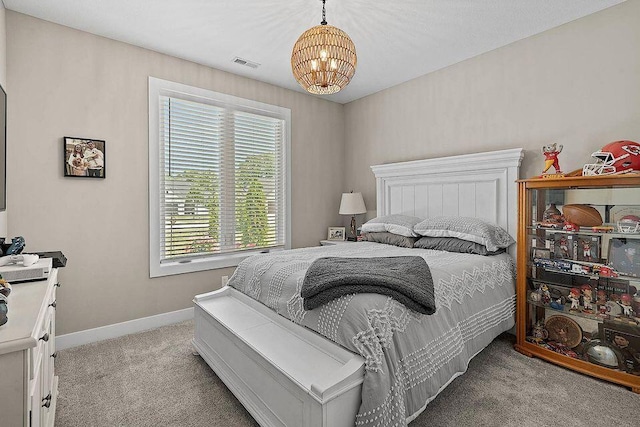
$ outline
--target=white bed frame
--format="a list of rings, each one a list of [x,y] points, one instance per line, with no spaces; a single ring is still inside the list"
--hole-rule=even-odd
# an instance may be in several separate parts
[[[225,288],[195,297],[195,333],[193,344],[200,354],[261,426],[320,427],[353,427],[360,404],[361,386],[364,374],[364,359],[317,334],[278,315],[267,307],[232,288]],[[522,148],[492,152],[372,166],[377,182],[377,215],[400,213],[424,217],[443,215],[477,217],[499,225],[516,237],[518,169],[524,154]]]

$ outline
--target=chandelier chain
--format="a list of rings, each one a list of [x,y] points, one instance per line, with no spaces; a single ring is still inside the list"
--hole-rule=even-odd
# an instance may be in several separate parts
[[[322,18],[321,25],[327,25],[326,17],[325,4],[326,0],[322,0],[323,5],[322,12]]]

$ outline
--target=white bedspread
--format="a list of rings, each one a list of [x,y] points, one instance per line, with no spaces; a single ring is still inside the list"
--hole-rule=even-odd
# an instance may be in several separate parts
[[[514,326],[515,300],[515,275],[511,258],[506,254],[488,257],[419,249],[409,249],[368,242],[299,249],[253,256],[242,262],[230,280],[229,285],[269,306],[282,316],[312,329],[365,358],[366,366],[361,405],[356,421],[356,426],[387,426],[404,425],[416,417],[435,396],[455,377],[466,371],[470,359],[485,347],[498,335]],[[434,315],[423,315],[410,310],[389,297],[376,294],[347,295],[310,311],[304,311],[300,290],[306,270],[316,258],[327,256],[362,257],[406,256],[422,256],[430,267],[434,282],[437,309]]]

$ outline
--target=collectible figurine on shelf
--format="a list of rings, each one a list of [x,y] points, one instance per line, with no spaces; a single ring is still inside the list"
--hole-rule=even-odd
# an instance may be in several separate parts
[[[582,239],[581,241],[583,250],[583,255],[584,261],[592,261],[591,254],[591,243],[590,241],[586,239]]]
[[[558,298],[550,303],[551,308],[555,309],[556,310],[563,311],[564,309],[564,305],[562,302],[562,298]]]
[[[549,207],[544,211],[542,217],[542,221],[538,222],[538,225],[543,227],[559,229],[562,228],[565,223],[564,218],[560,210],[557,208],[555,203],[551,203]]]
[[[607,299],[606,292],[603,290],[598,290],[596,295],[597,299],[596,303],[598,310],[598,316],[603,318],[607,318],[609,317],[607,313]]]
[[[613,293],[609,295],[609,300],[606,304],[607,308],[607,314],[612,317],[621,316],[623,312],[622,307],[620,303],[620,297],[617,293]]]
[[[620,304],[622,308],[623,312],[623,315],[626,316],[633,317],[634,315],[633,309],[632,306],[632,298],[630,294],[624,294],[620,295]]]
[[[534,326],[532,329],[532,335],[535,342],[539,343],[548,338],[548,331],[544,328],[544,324],[540,319]]]
[[[549,207],[543,212],[543,218],[542,216],[543,221],[555,220],[560,219],[562,215],[561,211],[557,208],[555,203],[551,203]]]
[[[559,149],[556,143],[551,144],[543,146],[542,151],[545,158],[545,165],[544,169],[542,173],[543,175],[547,174],[548,170],[553,166],[556,174],[562,174],[562,171],[560,170],[558,156],[561,152],[563,148],[563,145],[559,145]]]
[[[591,313],[593,308],[592,303],[592,289],[590,285],[586,284],[585,284],[581,286],[582,295],[583,299],[583,308],[584,306],[583,312],[587,313]]]
[[[569,256],[569,252],[567,238],[564,236],[562,236],[559,241],[560,249],[563,258],[568,258]]]
[[[569,297],[567,297],[571,300],[571,304],[570,311],[580,311],[579,306],[580,308],[580,296],[581,292],[579,288],[578,288],[573,287],[570,291]]]
[[[551,297],[549,289],[547,285],[543,284],[540,288],[541,292],[541,302],[546,305],[550,303],[551,301]]]
[[[533,302],[540,302],[541,300],[541,292],[539,288],[530,293],[530,300]]]

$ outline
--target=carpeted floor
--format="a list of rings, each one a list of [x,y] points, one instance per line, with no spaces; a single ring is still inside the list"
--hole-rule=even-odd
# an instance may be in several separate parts
[[[193,322],[185,322],[120,338],[60,351],[55,364],[60,383],[55,426],[155,426],[257,426],[252,418],[201,358],[193,355],[190,341],[193,334]],[[504,333],[472,361],[467,372],[449,385],[410,426],[564,426],[640,426],[640,397],[624,388],[600,381],[515,352],[512,348],[514,337]]]

